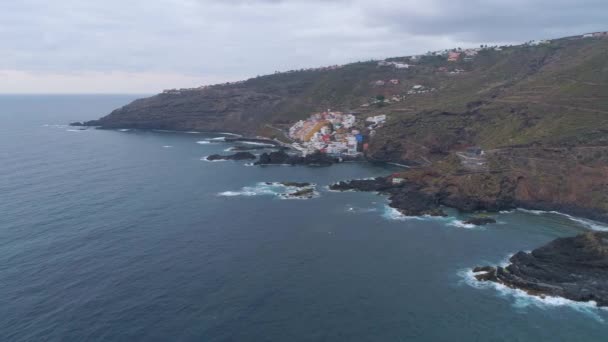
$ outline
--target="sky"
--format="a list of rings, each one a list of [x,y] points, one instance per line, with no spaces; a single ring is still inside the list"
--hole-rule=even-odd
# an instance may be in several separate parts
[[[602,0],[330,0],[101,0],[93,1],[71,0],[0,0],[0,93],[156,93],[168,88],[190,87],[244,79],[278,71],[338,64],[397,56],[403,56],[454,47],[475,47],[481,44],[514,44],[536,39],[555,38],[588,32],[608,30],[608,0]]]

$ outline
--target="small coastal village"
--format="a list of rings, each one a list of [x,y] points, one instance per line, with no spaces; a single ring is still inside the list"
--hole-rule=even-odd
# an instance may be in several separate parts
[[[291,146],[305,155],[319,152],[334,155],[356,156],[367,149],[368,145],[367,141],[369,136],[374,134],[376,128],[382,125],[386,120],[386,115],[380,115],[366,118],[365,122],[361,122],[353,113],[334,112],[328,109],[327,111],[311,115],[308,119],[299,121],[289,128],[289,137],[295,141]]]

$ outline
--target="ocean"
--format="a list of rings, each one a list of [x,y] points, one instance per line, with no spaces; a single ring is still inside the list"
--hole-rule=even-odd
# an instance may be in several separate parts
[[[280,166],[256,167],[241,161],[208,162],[200,159],[214,153],[222,153],[232,145],[218,141],[220,134],[125,130],[80,130],[65,126],[68,122],[95,119],[133,100],[135,96],[98,95],[32,96],[3,95],[0,104],[0,341],[539,341],[605,341],[608,334],[608,312],[587,304],[552,298],[541,300],[516,291],[473,281],[468,270],[473,266],[502,263],[516,251],[536,248],[559,236],[571,236],[591,228],[606,229],[554,213],[515,211],[496,214],[497,224],[476,228],[461,224],[464,216],[453,211],[448,218],[404,218],[389,209],[385,198],[372,193],[328,192],[327,185],[340,180],[381,176],[396,170],[394,166],[347,163],[325,168]],[[315,182],[318,195],[309,200],[283,199],[280,187],[265,184],[276,181]]]

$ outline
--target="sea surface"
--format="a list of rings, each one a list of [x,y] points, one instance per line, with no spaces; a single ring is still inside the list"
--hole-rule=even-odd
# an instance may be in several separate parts
[[[555,238],[606,227],[552,213],[514,211],[495,215],[499,223],[476,229],[462,224],[462,216],[455,212],[445,219],[401,217],[386,206],[386,199],[373,193],[329,192],[325,186],[339,180],[384,175],[396,169],[388,166],[351,163],[323,168],[277,166],[258,167],[242,162],[206,162],[203,157],[233,146],[219,141],[221,134],[123,130],[78,130],[65,123],[97,118],[133,100],[135,96],[4,96],[0,96],[0,341],[510,341],[606,341],[608,337],[608,311],[555,298],[542,300],[493,285],[475,283],[467,270],[474,266],[501,263],[518,250],[531,250]],[[317,183],[317,197],[307,200],[282,199],[281,188],[264,184],[273,181],[300,181]]]

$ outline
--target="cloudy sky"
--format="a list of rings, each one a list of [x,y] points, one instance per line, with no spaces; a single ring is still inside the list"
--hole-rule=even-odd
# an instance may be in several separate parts
[[[324,0],[80,0],[0,0],[0,93],[155,93],[165,88],[193,86],[241,79],[278,70],[346,63],[361,60],[407,55],[445,48],[476,46],[480,44],[516,43],[534,39],[550,38],[608,29],[608,0]]]

